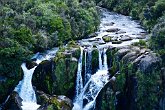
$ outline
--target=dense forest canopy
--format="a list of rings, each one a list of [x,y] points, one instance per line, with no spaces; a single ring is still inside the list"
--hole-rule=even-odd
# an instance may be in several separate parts
[[[44,49],[49,49],[56,46],[62,45],[68,41],[71,40],[81,39],[82,38],[97,30],[97,27],[99,23],[99,18],[98,13],[96,9],[94,1],[87,2],[87,1],[80,2],[76,0],[1,0],[0,3],[0,42],[0,61],[1,59],[0,68],[0,73],[5,74],[15,70],[15,66],[19,66],[21,62],[29,56],[36,52],[46,50]]]
[[[0,84],[0,104],[3,102],[22,78],[22,71],[20,67],[22,62],[29,62],[29,59],[37,52],[42,52],[49,49],[62,46],[66,44],[70,41],[70,45],[76,45],[74,41],[89,37],[89,35],[97,31],[99,26],[101,17],[100,12],[98,6],[102,7],[107,9],[127,16],[131,16],[135,20],[139,20],[142,26],[144,26],[146,30],[149,34],[149,38],[147,43],[141,40],[137,45],[141,45],[145,48],[149,48],[156,53],[156,57],[158,56],[162,57],[161,68],[165,66],[165,0],[0,0],[0,79],[6,78],[5,83]],[[137,105],[139,110],[149,110],[156,109],[164,90],[162,90],[163,87],[157,86],[161,79],[160,70],[152,71],[152,73],[144,74],[139,71],[134,72],[133,65],[129,64],[128,65],[122,64],[123,62],[119,62],[114,58],[115,54],[113,52],[108,55],[115,60],[112,65],[111,69],[115,71],[118,67],[120,63],[120,70],[123,74],[118,77],[117,86],[116,88],[120,90],[124,94],[125,83],[128,77],[130,78],[134,77],[138,78],[138,82]],[[66,66],[65,60],[63,58],[61,63],[60,68],[56,73],[64,73],[59,70],[65,66]],[[107,103],[104,99],[103,108],[106,110]],[[64,55],[58,54],[57,57],[64,57]],[[97,56],[97,51],[92,53],[96,54],[94,57]],[[99,59],[94,58],[94,63]],[[76,63],[74,69],[76,72]],[[114,105],[111,101],[111,105],[114,106]],[[78,53],[75,55],[79,57]],[[113,97],[114,101],[116,99]]]

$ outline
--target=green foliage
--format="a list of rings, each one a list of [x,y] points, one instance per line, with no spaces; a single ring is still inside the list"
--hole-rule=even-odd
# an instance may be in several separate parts
[[[138,107],[139,110],[150,110],[154,108],[156,108],[159,98],[158,93],[159,95],[159,85],[158,81],[160,80],[160,72],[158,71],[159,72],[154,72],[150,74],[148,74],[140,73],[138,70],[136,74],[138,78],[138,97],[137,101]]]
[[[146,47],[147,46],[146,41],[142,40],[138,40],[140,41],[133,44],[133,45],[141,47]]]
[[[0,76],[2,75],[8,77],[12,77],[17,84],[21,74],[20,67],[21,63],[30,57],[36,52],[41,51],[57,46],[65,44],[71,40],[80,39],[95,31],[99,23],[99,16],[97,10],[93,1],[85,1],[81,3],[77,0],[13,0],[2,0],[0,3],[0,61]],[[48,88],[51,90],[49,82],[47,80]],[[15,83],[12,85],[15,86]],[[73,85],[68,85],[71,86]]]

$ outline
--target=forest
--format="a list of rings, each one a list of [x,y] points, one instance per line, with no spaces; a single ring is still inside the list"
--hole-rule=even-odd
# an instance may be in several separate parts
[[[165,110],[165,30],[165,0],[0,0],[0,110],[22,110],[18,107],[14,108],[21,105],[15,103],[12,99],[6,102],[8,96],[12,97],[13,91],[16,86],[24,76],[21,65],[24,61],[29,66],[29,70],[37,65],[33,75],[32,82],[34,90],[37,95],[37,104],[42,105],[38,110],[92,110],[90,109],[83,108],[72,109],[74,106],[74,94],[77,88],[76,87],[79,69],[82,66],[80,73],[82,73],[82,81],[89,80],[85,79],[86,75],[86,71],[91,72],[91,78],[97,71],[100,62],[99,61],[106,53],[108,62],[106,70],[111,73],[110,77],[116,77],[115,85],[113,82],[109,81],[103,86],[94,100],[96,100],[94,110]],[[125,41],[117,41],[107,35],[101,36],[104,42],[99,42],[100,38],[94,40],[90,39],[98,36],[101,29],[100,26],[103,21],[102,19],[106,16],[102,11],[103,9],[128,17],[133,21],[138,22],[147,35],[147,40],[140,39],[139,41],[131,45],[129,49],[125,46],[123,54],[121,55],[120,50],[121,48],[110,49],[110,45],[104,54],[104,50],[100,56],[99,45],[106,45],[107,42],[112,41],[112,43],[119,44]],[[37,53],[43,53],[48,50],[50,50],[55,47],[59,48],[56,56],[51,61],[45,60],[38,64],[32,58]],[[69,102],[57,102],[63,99],[59,99],[53,95],[64,95],[69,98],[73,103]],[[136,58],[143,55],[139,61],[134,62],[133,58],[134,54],[130,54],[124,61],[124,55],[127,55],[128,51],[135,53]],[[119,29],[114,28],[105,31],[110,33],[114,32],[118,34]],[[85,59],[90,53],[89,51],[85,52],[92,45],[91,59]],[[116,24],[109,19],[108,20],[106,26]],[[80,43],[85,39],[89,39],[89,44],[85,43]],[[140,52],[144,50],[148,52],[146,55]],[[47,96],[42,94],[37,91],[43,91]],[[100,63],[105,67],[104,63],[105,59]],[[119,70],[120,76],[115,76]],[[83,51],[78,47],[83,47],[84,51]],[[88,102],[83,100],[85,105]],[[85,88],[86,82],[83,82]],[[120,91],[119,95],[115,95]],[[49,96],[49,100],[45,98]],[[81,60],[82,64],[79,66]],[[138,46],[138,52],[136,51]],[[63,106],[66,109],[62,109]],[[83,57],[81,58],[81,53]]]

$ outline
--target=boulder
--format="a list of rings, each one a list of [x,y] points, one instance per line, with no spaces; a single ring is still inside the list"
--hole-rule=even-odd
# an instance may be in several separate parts
[[[111,41],[118,41],[118,37],[117,36],[113,36],[112,38],[111,36]]]
[[[112,41],[112,44],[121,44],[123,42],[121,41]]]
[[[27,69],[31,69],[36,66],[39,65],[34,61],[27,61],[26,64]]]
[[[121,29],[115,28],[109,28],[111,29],[107,29],[106,32],[117,32]]]
[[[13,91],[11,94],[10,96],[9,94],[9,96],[2,107],[2,109],[7,110],[22,110],[21,105],[22,107],[22,102],[23,100],[22,99],[17,92]]]
[[[128,53],[121,59],[126,63],[127,63],[136,59],[137,55],[137,53],[133,51],[132,51]]]
[[[129,36],[127,35],[126,35],[124,36],[123,36],[119,39],[122,41],[129,41],[133,39]]]
[[[95,37],[99,35],[97,33],[93,33],[89,35],[89,38]]]
[[[103,37],[104,42],[110,42],[111,41],[111,37],[107,36],[108,37]]]
[[[111,23],[106,23],[102,25],[108,26],[112,26],[116,23],[113,22],[109,22]]]
[[[116,32],[116,34],[125,34],[127,32],[123,31],[119,30],[121,31]]]
[[[51,110],[49,109],[58,110],[72,110],[73,104],[71,100],[65,96],[61,95],[57,96],[58,95],[52,95],[46,94],[42,91],[37,91],[37,98],[38,104],[42,105],[37,109],[40,110]]]
[[[58,95],[63,94],[69,97],[73,97],[74,93],[75,82],[77,70],[78,63],[76,62],[78,61],[76,57],[80,58],[79,57],[79,49],[74,51],[72,51],[73,49],[70,51],[68,50],[63,52],[59,52],[57,53],[55,58],[50,61],[44,61],[39,64],[35,70],[33,74],[33,77],[32,82],[35,87],[36,85],[36,89],[39,90],[43,91],[47,94],[56,94]]]
[[[145,73],[149,73],[153,71],[154,70],[158,69],[160,67],[161,63],[161,59],[159,57],[152,53],[147,53],[149,54],[145,55],[145,57],[141,59],[140,63],[139,64],[139,68],[141,71],[141,72]]]
[[[130,52],[130,49],[120,49],[116,52],[115,57],[116,55],[119,59],[119,60],[129,52]]]

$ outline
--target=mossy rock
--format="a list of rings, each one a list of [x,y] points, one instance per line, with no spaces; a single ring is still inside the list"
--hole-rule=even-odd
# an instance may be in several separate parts
[[[95,48],[92,52],[92,69],[93,67],[92,73],[95,73],[99,67],[99,51],[96,49]]]
[[[78,56],[79,52],[79,48],[76,49],[72,51],[66,50],[68,51],[64,50],[57,52],[55,58],[50,61],[45,61],[41,62],[35,70],[33,76],[33,83],[35,87],[36,85],[37,90],[39,90],[43,91],[48,94],[54,94],[61,95],[61,94],[65,95],[69,97],[73,97],[74,94],[75,81],[76,77],[78,63],[76,58],[74,58]],[[74,93],[73,94],[69,94],[72,93]],[[74,57],[71,56],[76,56]]]
[[[112,41],[111,37],[110,36],[106,36],[104,37],[103,38],[104,42],[108,42]]]
[[[67,97],[62,95],[56,96],[58,95],[52,95],[52,96],[48,94],[46,94],[42,91],[37,91],[37,101],[38,101],[37,103],[41,105],[39,109],[37,110],[61,110],[65,109],[66,110],[71,110],[73,106],[73,104],[71,100]]]

